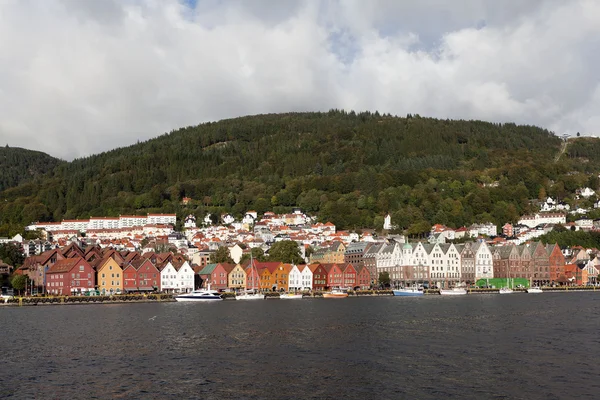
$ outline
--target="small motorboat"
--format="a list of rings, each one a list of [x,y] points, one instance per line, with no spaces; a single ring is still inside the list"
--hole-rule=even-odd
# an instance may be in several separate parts
[[[423,296],[424,292],[423,289],[417,288],[419,287],[413,286],[415,287],[402,288],[393,290],[394,297],[395,296]]]
[[[280,294],[280,299],[302,299],[304,295],[300,294],[288,293],[282,293],[284,294]]]
[[[467,290],[463,288],[457,287],[453,287],[455,288],[447,289],[439,289],[440,295],[465,295],[467,294]]]
[[[528,293],[543,293],[543,291],[540,286],[535,286],[533,287],[527,288],[526,291]]]
[[[323,298],[344,298],[348,297],[348,293],[345,291],[341,289],[333,289],[329,292],[327,292],[323,293]]]

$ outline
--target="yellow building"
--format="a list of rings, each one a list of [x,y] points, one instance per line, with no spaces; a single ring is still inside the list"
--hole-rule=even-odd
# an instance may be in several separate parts
[[[123,292],[123,272],[120,266],[113,258],[109,257],[100,261],[97,271],[97,281],[98,289],[101,294],[119,294]]]
[[[237,264],[228,275],[228,287],[232,289],[246,289],[247,281],[247,277],[246,272],[243,267],[239,264]]]
[[[342,242],[334,242],[329,248],[327,252],[324,255],[322,263],[335,263],[340,264],[344,263],[344,258],[346,247]]]

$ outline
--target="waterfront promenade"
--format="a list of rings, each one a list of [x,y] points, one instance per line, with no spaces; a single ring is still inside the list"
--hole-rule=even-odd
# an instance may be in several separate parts
[[[5,306],[38,306],[53,305],[116,304],[139,303],[166,302],[175,302],[175,298],[176,294],[131,294],[127,295],[97,296],[17,296],[7,299],[3,302],[0,301],[0,307]],[[600,292],[600,287],[594,286],[562,286],[560,287],[542,287],[543,292],[561,292],[565,293],[582,292]],[[370,297],[393,296],[392,290],[364,290],[362,291],[349,291],[349,298],[356,297]],[[499,294],[499,289],[495,288],[468,288],[468,295],[478,295],[485,294],[490,295]],[[323,292],[307,292],[303,294],[303,298],[323,298]],[[430,296],[435,296],[439,295],[439,290],[435,289],[425,289],[424,294]],[[280,294],[276,292],[267,292],[264,299],[278,299]],[[222,294],[224,300],[235,300],[235,294],[226,292]],[[515,294],[527,294],[526,289],[522,288],[514,289]]]

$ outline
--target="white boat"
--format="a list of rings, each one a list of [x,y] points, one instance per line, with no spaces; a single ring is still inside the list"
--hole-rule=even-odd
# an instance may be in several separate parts
[[[453,287],[455,288],[447,289],[439,289],[440,295],[465,295],[467,294],[467,290],[463,288],[457,287]]]
[[[304,295],[300,294],[288,293],[282,293],[284,294],[280,294],[280,299],[302,299]]]
[[[210,285],[208,285],[208,288],[204,288],[195,290],[191,292],[175,296],[175,300],[179,302],[204,301],[204,302],[211,301],[219,301],[223,300],[220,293],[218,291],[210,289]]]
[[[236,299],[239,300],[260,300],[264,299],[264,294],[256,292],[242,292],[244,293],[236,294]]]
[[[254,285],[253,284],[254,288],[248,289],[240,294],[236,294],[236,300],[261,300],[265,299],[265,295],[259,292],[257,288],[260,288],[260,277],[256,268],[253,262],[252,253],[250,253],[250,266],[251,270],[250,274],[255,276],[258,280],[258,284]]]
[[[393,290],[394,297],[395,296],[421,296],[424,294],[423,290],[415,286],[416,287],[412,287],[397,289]]]
[[[323,298],[344,298],[348,297],[348,293],[345,291],[341,289],[333,289],[329,292],[327,292],[323,293]]]
[[[500,295],[501,294],[510,294],[514,293],[512,289],[508,287],[504,287],[499,290]]]
[[[527,293],[543,293],[543,290],[538,286],[533,286],[535,287],[531,287],[527,289],[526,288]]]

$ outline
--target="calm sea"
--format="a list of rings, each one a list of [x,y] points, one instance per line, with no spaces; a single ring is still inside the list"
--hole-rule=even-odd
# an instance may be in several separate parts
[[[245,302],[227,301],[216,303],[156,303],[113,305],[85,305],[0,308],[2,363],[0,370],[0,396],[4,398],[47,399],[194,399],[441,399],[450,397],[460,399],[600,399],[600,293],[583,293],[559,293],[407,298],[382,297],[337,299],[270,300]]]

